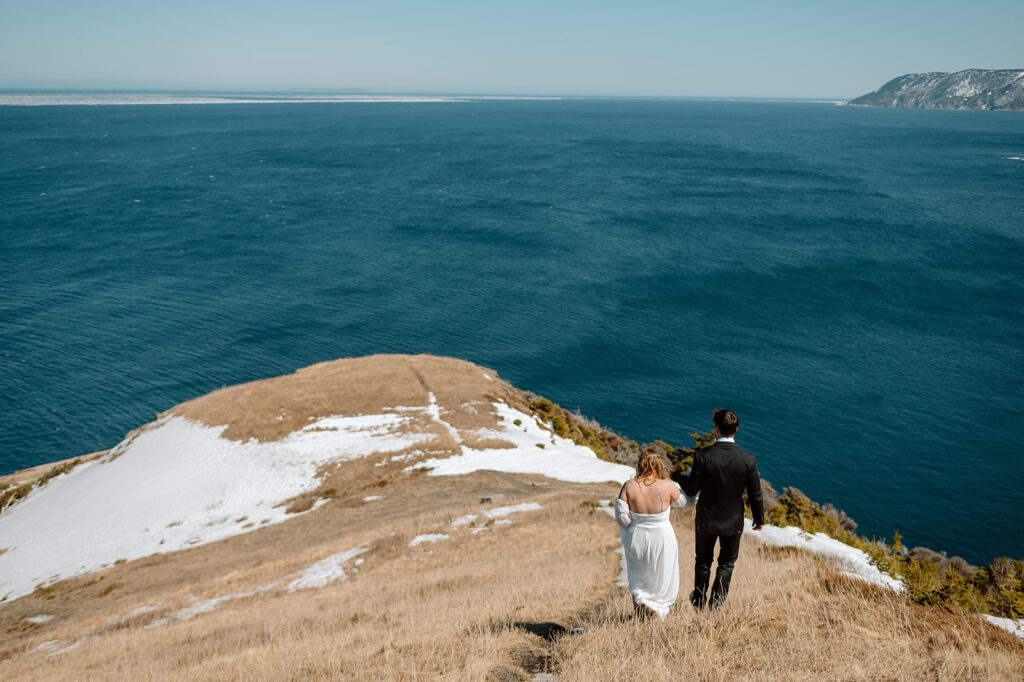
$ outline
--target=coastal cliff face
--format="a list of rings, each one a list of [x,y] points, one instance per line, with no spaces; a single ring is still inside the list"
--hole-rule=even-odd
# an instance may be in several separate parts
[[[494,371],[461,360],[431,356],[382,355],[316,364],[292,374],[221,389],[163,412],[109,451],[35,475],[38,483],[0,512],[0,679],[425,680],[613,679],[624,670],[650,670],[650,677],[689,677],[701,669],[705,679],[917,679],[925,669],[942,678],[1024,679],[1024,641],[970,613],[915,605],[863,551],[822,534],[769,525],[745,534],[729,600],[716,614],[694,613],[686,604],[686,585],[692,583],[693,512],[672,512],[680,552],[680,601],[662,624],[633,619],[611,502],[634,469],[612,461],[629,449],[601,426],[504,382]],[[814,511],[806,504],[789,516]]]
[[[953,73],[934,72],[903,75],[893,79],[878,89],[850,101],[848,105],[912,108],[978,110],[1001,110],[1024,111],[1024,70],[992,70],[970,69]]]

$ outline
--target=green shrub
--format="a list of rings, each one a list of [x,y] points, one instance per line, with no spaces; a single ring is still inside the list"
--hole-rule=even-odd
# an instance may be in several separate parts
[[[901,577],[904,583],[908,599],[916,603],[926,603],[936,605],[941,604],[940,592],[943,582],[940,566],[928,562],[910,560],[905,567]]]
[[[974,610],[978,610],[982,600],[981,596],[971,583],[967,580],[957,571],[951,568],[947,568],[943,578],[943,583],[939,590],[939,602],[945,605],[956,605]]]
[[[1024,618],[1024,562],[1006,557],[1001,557],[996,559],[987,567],[978,571],[974,581],[986,597],[991,611],[998,616],[1015,619]]]
[[[817,503],[811,500],[797,488],[787,487],[771,508],[766,511],[766,521],[779,526],[796,526],[810,533],[822,532],[847,544],[861,548],[863,543],[854,535],[843,528],[837,518],[827,512]]]
[[[569,435],[569,425],[561,414],[553,414],[551,418],[551,424],[553,432],[560,437],[565,437]]]
[[[570,412],[547,399],[528,393],[524,393],[531,413],[549,428],[554,434],[571,440],[578,445],[590,448],[600,459],[620,463],[628,459],[629,451],[636,451],[636,443],[623,439],[580,414]],[[623,444],[627,452],[623,453]]]
[[[713,432],[695,432],[687,434],[692,438],[694,442],[692,447],[684,447],[674,448],[670,456],[674,460],[677,471],[684,472],[692,467],[694,455],[700,449],[708,447],[714,443],[716,439]]]

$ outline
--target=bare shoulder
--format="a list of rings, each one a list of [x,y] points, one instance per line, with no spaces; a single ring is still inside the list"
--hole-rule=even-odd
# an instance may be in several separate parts
[[[634,479],[627,479],[623,484],[620,489],[619,498],[624,499],[628,496],[631,488],[630,484],[631,482],[635,483]]]
[[[670,494],[676,493],[680,490],[680,486],[674,481],[670,479],[662,479],[659,483],[660,488]]]

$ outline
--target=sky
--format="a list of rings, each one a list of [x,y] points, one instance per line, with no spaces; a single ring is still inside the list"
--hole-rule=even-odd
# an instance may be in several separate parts
[[[893,77],[912,72],[992,68],[1024,68],[1024,0],[887,0],[630,0],[515,0],[378,0],[371,2],[308,0],[89,0],[0,0],[0,89],[170,90],[259,91],[362,89],[380,93],[849,98],[874,90]]]

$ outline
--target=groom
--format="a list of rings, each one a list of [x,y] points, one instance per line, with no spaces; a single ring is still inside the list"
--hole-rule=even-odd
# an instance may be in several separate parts
[[[721,605],[728,593],[733,568],[738,555],[744,519],[743,491],[746,491],[753,518],[753,530],[760,531],[764,523],[764,513],[759,474],[755,456],[737,446],[734,437],[738,428],[738,418],[732,410],[716,409],[713,414],[716,443],[696,453],[691,470],[680,482],[687,495],[698,495],[695,526],[696,534],[695,546],[696,552],[694,588],[689,600],[699,610],[707,604],[713,609]],[[716,540],[719,544],[718,566],[709,597],[708,586]]]

